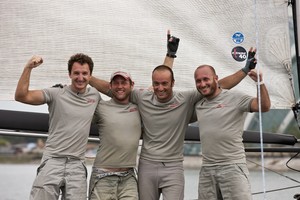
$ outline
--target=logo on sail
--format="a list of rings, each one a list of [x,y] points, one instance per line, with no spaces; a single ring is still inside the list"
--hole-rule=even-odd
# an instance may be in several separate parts
[[[240,32],[235,32],[232,36],[232,38],[233,42],[237,44],[241,44],[244,40],[244,35]]]

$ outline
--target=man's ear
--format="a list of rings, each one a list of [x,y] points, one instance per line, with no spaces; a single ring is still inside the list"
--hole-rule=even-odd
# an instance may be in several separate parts
[[[220,88],[221,88],[221,84],[220,84],[218,79],[218,75],[215,75],[215,78],[214,78],[217,84],[217,87]]]
[[[218,75],[215,75],[215,79],[218,83],[219,77],[218,79]]]

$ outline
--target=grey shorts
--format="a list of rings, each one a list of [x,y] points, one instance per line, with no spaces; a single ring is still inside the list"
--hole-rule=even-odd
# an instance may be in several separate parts
[[[202,166],[199,177],[198,194],[198,200],[221,200],[225,199],[236,200],[252,200],[250,181],[249,180],[249,172],[246,164],[232,164],[228,165],[208,166]]]
[[[66,200],[86,200],[87,196],[87,171],[84,163],[80,159],[68,157],[59,157],[55,158],[50,158],[46,160],[39,166],[37,174],[33,184],[30,196],[30,200],[53,199],[58,199],[61,191],[62,195],[61,199]]]

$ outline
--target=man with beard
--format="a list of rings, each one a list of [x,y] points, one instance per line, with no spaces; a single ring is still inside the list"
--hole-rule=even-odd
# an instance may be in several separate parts
[[[130,74],[124,71],[116,71],[111,75],[110,84],[110,90],[112,98],[108,101],[101,100],[99,103],[95,113],[95,122],[98,126],[100,142],[96,157],[93,165],[89,189],[89,200],[111,199],[138,200],[138,192],[136,174],[135,172],[137,153],[139,142],[141,135],[141,120],[137,105],[133,104],[129,101],[130,94],[134,85]]]
[[[229,199],[236,200],[245,199],[249,200],[252,199],[249,178],[249,172],[246,163],[245,153],[242,136],[244,123],[247,112],[258,112],[260,103],[257,97],[252,97],[246,94],[240,92],[223,89],[219,87],[218,78],[213,67],[209,65],[201,65],[195,71],[194,76],[197,90],[203,97],[196,105],[196,112],[199,125],[200,136],[203,161],[199,177],[198,200],[214,200]],[[258,78],[255,71],[251,70],[248,75],[254,80],[260,89],[261,101],[261,111],[265,112],[269,111],[271,105],[267,89],[260,74],[260,82],[257,83]]]

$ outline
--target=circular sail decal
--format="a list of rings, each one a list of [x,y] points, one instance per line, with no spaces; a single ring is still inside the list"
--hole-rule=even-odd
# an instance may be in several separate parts
[[[235,32],[232,36],[232,38],[233,42],[237,44],[241,44],[244,40],[244,35],[240,32]]]
[[[247,51],[241,46],[237,46],[233,48],[231,52],[232,56],[236,61],[241,62],[245,60],[246,60],[247,56]]]

